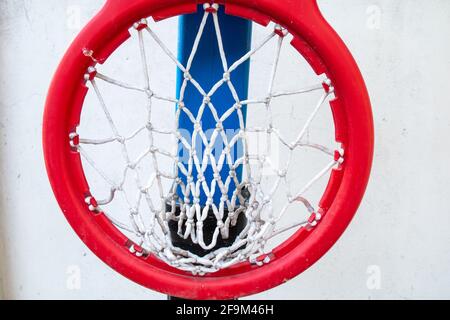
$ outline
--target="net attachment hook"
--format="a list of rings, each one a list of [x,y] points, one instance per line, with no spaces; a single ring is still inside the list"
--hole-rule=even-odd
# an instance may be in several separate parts
[[[212,2],[210,3],[205,3],[203,6],[205,12],[215,14],[217,13],[219,8],[219,4]]]

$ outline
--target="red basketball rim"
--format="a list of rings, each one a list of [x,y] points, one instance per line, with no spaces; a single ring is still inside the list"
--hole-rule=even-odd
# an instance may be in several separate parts
[[[364,194],[369,177],[373,154],[373,125],[369,97],[360,72],[349,51],[321,15],[315,0],[294,0],[288,1],[266,0],[227,0],[225,6],[227,14],[239,16],[264,25],[273,21],[287,28],[294,37],[292,44],[309,63],[317,74],[325,73],[334,84],[336,99],[331,103],[336,129],[336,140],[344,145],[346,162],[338,169],[333,170],[328,186],[321,201],[324,218],[318,226],[310,230],[303,228],[273,251],[272,261],[261,268],[246,262],[204,277],[197,277],[171,267],[154,257],[138,257],[129,253],[130,240],[115,228],[103,214],[94,214],[89,210],[84,201],[89,194],[89,187],[85,178],[79,154],[70,148],[69,135],[78,125],[83,104],[87,91],[83,75],[93,62],[86,54],[86,50],[94,51],[101,64],[129,37],[128,29],[139,19],[150,16],[157,21],[197,10],[198,0],[109,0],[101,11],[78,36],[63,59],[52,83],[48,96],[44,118],[43,139],[47,171],[56,197],[66,217],[75,231],[93,252],[114,269],[130,279],[148,288],[174,296],[190,299],[231,299],[257,293],[274,287],[296,276],[312,265],[331,248],[345,230],[355,213]]]

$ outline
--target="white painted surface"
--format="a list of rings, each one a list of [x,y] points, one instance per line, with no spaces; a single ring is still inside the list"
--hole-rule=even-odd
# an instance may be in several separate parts
[[[362,207],[351,226],[337,245],[312,268],[291,282],[255,297],[282,299],[339,298],[378,299],[450,298],[450,213],[445,201],[449,193],[450,169],[450,152],[446,145],[450,130],[449,92],[450,48],[447,40],[450,35],[450,2],[446,0],[421,1],[417,0],[343,0],[335,1],[321,0],[320,4],[326,16],[344,39],[356,57],[365,76],[373,101],[377,141],[372,180]],[[19,299],[55,298],[60,299],[97,298],[128,299],[161,299],[165,297],[129,282],[104,265],[76,237],[61,214],[48,183],[43,162],[41,144],[41,121],[45,97],[50,79],[63,53],[81,25],[99,8],[104,1],[80,0],[2,0],[0,4],[0,207],[0,293],[4,298]],[[80,24],[76,17],[80,13]]]

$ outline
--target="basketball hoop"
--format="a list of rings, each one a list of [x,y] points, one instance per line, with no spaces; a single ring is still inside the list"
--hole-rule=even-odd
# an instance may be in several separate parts
[[[72,227],[91,250],[112,268],[141,285],[174,296],[189,299],[233,299],[270,289],[300,274],[327,252],[348,226],[362,199],[369,177],[373,154],[373,125],[369,98],[358,68],[346,47],[320,14],[315,0],[261,1],[232,0],[200,3],[193,0],[110,0],[77,38],[63,59],[50,88],[44,118],[44,149],[48,173],[56,198]],[[297,58],[308,63],[315,82],[307,86],[280,90],[276,85],[283,47],[290,45],[298,52]],[[190,49],[177,55],[158,33],[157,25],[171,18],[195,13],[199,16],[195,32],[182,40]],[[134,39],[136,44],[138,70],[145,82],[136,84],[108,73],[107,67],[112,57]],[[260,51],[273,46],[270,71],[263,77],[268,89],[259,96],[248,96],[248,74],[257,67],[249,63]],[[152,55],[156,51],[177,70],[172,91],[160,92],[155,87],[154,71],[149,68],[148,41],[152,41]],[[293,117],[279,124],[275,116],[280,110],[273,105],[284,98],[298,106],[303,95],[318,95],[302,124]],[[220,22],[230,16],[251,34],[250,21],[260,25],[265,34],[254,42],[238,47]],[[322,124],[323,130],[331,129],[334,137],[325,143],[314,141],[309,129],[330,104],[330,122]],[[313,151],[325,163],[319,168],[305,172],[306,179],[300,183],[295,170],[303,165],[298,157],[305,150]],[[206,48],[215,52],[216,61],[211,65],[202,64]],[[208,84],[203,74],[206,68],[221,76]],[[114,100],[133,101],[127,108],[111,108]],[[308,197],[308,192],[317,187],[320,197],[315,200]],[[104,185],[107,191],[98,191],[96,185]],[[253,124],[254,117],[262,119],[261,123]],[[289,224],[283,225],[285,217],[290,215]],[[126,124],[127,134],[118,122]],[[172,114],[162,117],[172,107]],[[131,152],[133,143],[138,153]]]

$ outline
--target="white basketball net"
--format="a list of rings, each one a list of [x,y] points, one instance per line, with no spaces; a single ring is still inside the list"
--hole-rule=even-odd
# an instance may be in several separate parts
[[[279,26],[249,52],[230,66],[223,45],[216,5],[205,5],[205,12],[187,65],[182,65],[168,48],[143,19],[134,26],[138,33],[143,70],[147,81],[144,87],[133,86],[102,74],[92,67],[87,72],[86,79],[95,91],[112,131],[113,137],[101,140],[82,138],[75,132],[70,135],[71,146],[79,151],[84,161],[90,164],[111,188],[110,197],[102,200],[89,197],[85,200],[91,211],[104,213],[117,228],[133,236],[134,245],[129,245],[130,252],[139,256],[153,254],[171,266],[199,275],[215,272],[246,260],[259,265],[271,262],[266,247],[268,240],[281,233],[295,228],[316,226],[321,218],[319,211],[303,195],[318,180],[343,161],[343,151],[338,153],[322,145],[310,143],[305,137],[311,124],[329,96],[333,94],[333,89],[329,80],[314,86],[289,92],[274,92],[274,83],[281,50],[287,31]],[[330,157],[330,163],[319,172],[300,190],[286,192],[286,205],[276,209],[272,207],[272,199],[282,183],[286,183],[287,170],[281,170],[272,164],[267,150],[258,154],[251,154],[248,143],[251,133],[265,134],[269,140],[275,136],[290,151],[286,155],[288,169],[294,151],[300,148],[315,148]],[[121,135],[97,85],[98,79],[120,87],[139,92],[147,96],[148,123],[127,137]],[[278,36],[277,48],[267,94],[264,98],[241,101],[231,79],[232,72],[248,60],[269,41]],[[288,141],[273,124],[271,117],[272,100],[278,97],[294,95],[320,90],[325,91],[314,110],[294,141]],[[178,99],[164,97],[152,91],[143,35],[146,31],[184,74],[184,79]],[[207,21],[211,16],[214,22],[224,75],[220,81],[208,91],[191,76],[190,71]],[[85,150],[84,145],[102,145],[119,142],[127,166],[123,169],[123,180],[118,182],[111,179]],[[152,121],[152,102],[156,100],[167,101],[177,105],[176,122],[172,129],[162,128]],[[123,193],[126,199],[137,198],[135,202],[129,200],[129,223],[120,222],[102,208],[114,201],[118,193]],[[250,107],[256,104],[264,104],[268,119],[267,127],[246,127],[242,106]],[[178,235],[211,252],[203,257],[174,246],[170,234],[169,221],[178,221]],[[309,217],[290,226],[277,229],[277,224],[292,203],[302,203],[307,210]],[[210,99],[221,86],[228,86],[236,103],[220,115]],[[241,215],[245,215],[247,221],[245,227],[231,246],[214,250],[219,237],[228,238],[230,229]],[[143,131],[148,131],[149,144],[139,158],[131,159],[126,144]],[[195,114],[184,102],[185,90],[190,82],[204,98],[203,103]],[[179,129],[179,120],[182,112],[188,116],[195,128],[191,142],[182,136]],[[224,132],[223,123],[233,114],[238,114],[240,131],[231,139]],[[201,125],[203,113],[208,109],[212,113],[217,124],[212,136],[208,138]],[[203,225],[211,211],[218,222],[211,241],[206,244]],[[146,157],[150,157],[154,171],[149,180],[144,181],[136,168]],[[174,139],[172,150],[165,150],[155,145],[155,133],[170,136]],[[133,174],[139,191],[137,195],[129,195],[123,187],[125,178]],[[263,171],[268,168],[275,177],[269,190],[262,187]],[[161,156],[172,163],[173,172],[165,172],[160,169]],[[189,151],[189,159],[186,164],[179,159],[179,144]],[[240,142],[243,147],[243,155],[235,160],[230,153]],[[213,168],[215,178],[208,182],[203,175],[208,167]],[[220,155],[213,155],[214,146],[220,139],[224,146]],[[199,136],[203,144],[203,154],[199,155],[195,145]],[[150,216],[145,215],[139,209],[142,202],[147,204]],[[221,177],[224,166],[228,166],[229,174],[225,181]],[[215,203],[213,197],[219,191],[221,195],[220,203]],[[243,166],[243,177],[239,178],[235,170]],[[207,203],[200,203],[201,190],[207,198]],[[229,189],[231,184],[238,186],[229,198]],[[91,56],[96,63],[95,53],[86,50],[85,54]],[[171,181],[171,189],[163,188],[167,181]],[[157,199],[149,194],[156,191],[159,195]],[[230,213],[225,219],[225,209]],[[325,84],[331,90],[324,90]],[[248,193],[244,197],[243,189]]]

